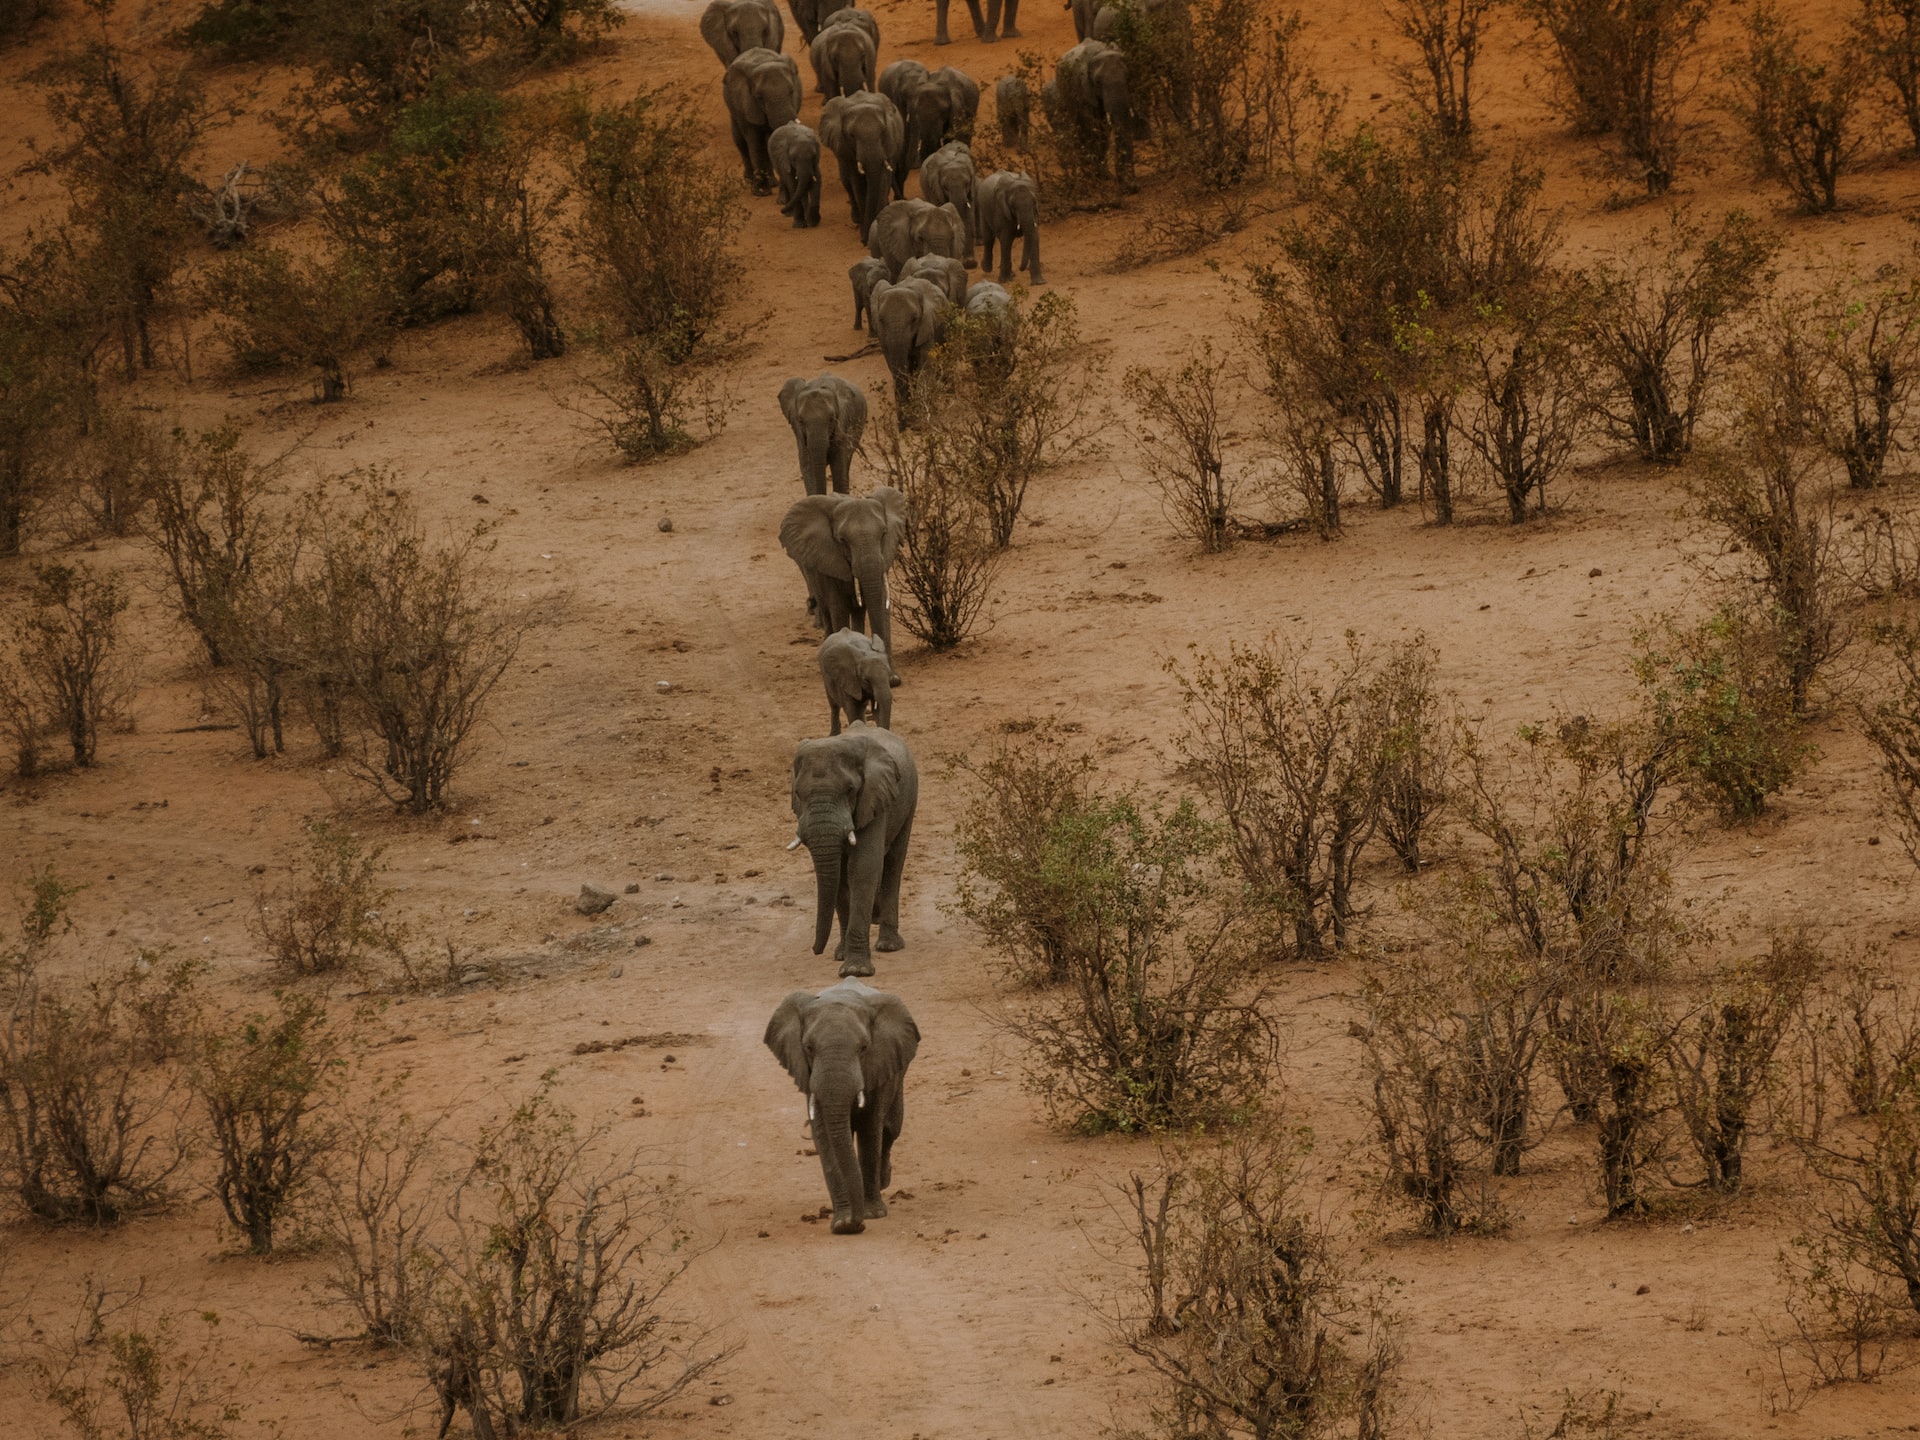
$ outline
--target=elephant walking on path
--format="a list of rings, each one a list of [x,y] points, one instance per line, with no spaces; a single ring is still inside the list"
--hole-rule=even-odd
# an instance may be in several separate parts
[[[917,769],[908,745],[892,732],[856,722],[835,736],[801,741],[795,750],[790,795],[797,833],[789,849],[805,844],[811,854],[816,880],[815,955],[823,953],[837,914],[842,932],[836,951],[841,977],[873,975],[872,951],[891,952],[905,948],[899,929],[899,894],[917,803]],[[878,923],[878,941],[870,940],[870,929]]]

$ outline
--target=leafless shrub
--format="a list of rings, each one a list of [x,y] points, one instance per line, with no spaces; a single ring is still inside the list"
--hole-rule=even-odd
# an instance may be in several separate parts
[[[1340,469],[1335,460],[1335,431],[1325,415],[1310,407],[1299,407],[1281,417],[1272,436],[1277,451],[1275,475],[1266,488],[1282,502],[1296,501],[1303,520],[1324,541],[1341,533],[1343,493]]]
[[[339,1056],[339,1037],[330,1028],[323,1000],[287,992],[278,997],[278,1014],[249,1014],[233,1031],[204,1033],[194,1060],[192,1082],[210,1122],[218,1169],[213,1188],[229,1221],[246,1236],[251,1253],[267,1254],[273,1251],[277,1230],[305,1197],[334,1138],[322,1113]]]
[[[876,415],[864,434],[862,452],[879,472],[883,484],[899,489],[907,500],[907,526],[894,573],[908,603],[900,611],[901,624],[937,652],[960,645],[984,616],[1005,554],[993,541],[989,516],[963,458],[955,456],[952,438],[942,429],[925,424],[902,430],[898,412],[886,396],[875,396]]]
[[[69,246],[49,240],[16,253],[0,249],[0,558],[18,555],[32,523],[61,490],[73,438],[94,406],[90,328],[82,315],[87,303]]]
[[[1888,629],[1878,638],[1889,665],[1891,682],[1877,699],[1861,706],[1859,712],[1865,733],[1880,755],[1882,811],[1894,822],[1909,858],[1920,868],[1920,634],[1909,626]]]
[[[1157,1283],[1178,1302],[1169,1324],[1142,1323],[1134,1306],[1122,1318],[1126,1344],[1164,1384],[1148,1428],[1128,1437],[1192,1437],[1290,1436],[1305,1440],[1376,1440],[1390,1431],[1398,1356],[1387,1315],[1357,1283],[1336,1240],[1311,1205],[1298,1137],[1276,1124],[1245,1127],[1209,1151],[1195,1146],[1165,1156],[1158,1175],[1134,1178],[1141,1191],[1165,1202],[1165,1224],[1137,1237],[1158,1260],[1147,1265],[1149,1303]],[[1150,1202],[1139,1213],[1153,1216],[1160,1207]]]
[[[101,724],[124,707],[132,682],[120,620],[129,602],[118,574],[97,575],[86,566],[53,564],[37,567],[18,643],[16,680],[0,679],[0,688],[8,692],[7,710],[24,712],[15,732],[17,755],[23,760],[33,745],[19,746],[22,736],[37,730],[60,736],[76,768],[94,764]]]
[[[63,1334],[41,1341],[33,1365],[40,1390],[82,1440],[229,1440],[246,1409],[238,1400],[234,1381],[221,1372],[216,1336],[220,1316],[208,1310],[196,1317],[203,1329],[197,1345],[180,1339],[181,1317],[168,1310],[151,1311],[144,1302],[144,1285],[131,1294],[111,1292],[88,1277],[82,1298]]]
[[[321,1157],[314,1197],[314,1223],[330,1260],[325,1289],[357,1314],[368,1340],[384,1345],[403,1344],[412,1332],[421,1298],[420,1286],[432,1263],[426,1246],[440,1208],[431,1187],[441,1117],[421,1122],[401,1107],[398,1081],[385,1086],[339,1121],[335,1142]]]
[[[1548,486],[1561,475],[1591,424],[1595,368],[1575,329],[1574,313],[1565,296],[1540,295],[1509,306],[1485,306],[1468,335],[1463,434],[1506,501],[1509,521],[1515,525],[1546,511]]]
[[[1863,0],[1853,22],[1850,35],[1876,79],[1890,91],[1909,132],[1913,146],[1920,150],[1920,7],[1911,0]]]
[[[1835,1125],[1820,1141],[1804,1137],[1799,1147],[1809,1169],[1823,1184],[1815,1203],[1815,1234],[1837,1247],[1837,1254],[1882,1282],[1873,1289],[1904,1304],[1908,1312],[1920,1312],[1920,1090],[1911,1071],[1896,1077],[1869,1111],[1848,1122]],[[1912,1327],[1915,1315],[1908,1313],[1903,1322]]]
[[[1588,343],[1606,379],[1599,412],[1610,431],[1651,463],[1677,463],[1692,449],[1695,429],[1711,388],[1724,369],[1720,330],[1752,308],[1767,282],[1780,241],[1738,210],[1729,211],[1712,235],[1677,207],[1633,247],[1594,268],[1586,322]]]
[[[1396,0],[1388,13],[1399,32],[1420,50],[1420,64],[1399,66],[1396,78],[1443,138],[1458,143],[1473,134],[1472,105],[1473,69],[1479,53],[1482,33],[1497,0]]]
[[[1561,1073],[1590,1077],[1584,1091],[1589,1100],[1600,1186],[1609,1219],[1646,1215],[1652,1201],[1648,1190],[1658,1179],[1672,1148],[1670,1119],[1675,1102],[1662,1058],[1678,1031],[1678,1020],[1662,1003],[1633,982],[1605,981],[1579,986],[1552,1037]]]
[[[1379,831],[1410,873],[1417,873],[1422,864],[1422,840],[1450,799],[1453,785],[1454,730],[1437,687],[1438,655],[1422,633],[1392,648],[1378,665],[1373,684],[1377,723],[1381,726]]]
[[[100,403],[91,409],[69,465],[66,485],[71,514],[71,533],[77,538],[105,535],[123,537],[136,532],[139,513],[146,505],[154,471],[169,456],[169,443],[163,432],[142,418],[136,405]]]
[[[357,835],[333,822],[317,819],[306,824],[306,854],[290,866],[288,884],[276,892],[261,891],[256,898],[253,931],[273,961],[297,977],[361,971],[377,956],[390,955],[401,947],[403,931],[382,915],[392,893],[381,882],[386,868],[381,847],[366,849]]]
[[[1681,92],[1679,73],[1711,9],[1711,0],[1528,0],[1523,9],[1550,38],[1560,67],[1561,102],[1579,133],[1607,137],[1624,171],[1644,183],[1648,195],[1666,194],[1674,181],[1681,136],[1677,110]]]
[[[129,1013],[129,974],[106,974],[79,986],[56,986],[40,973],[54,938],[67,928],[66,901],[74,891],[48,870],[34,877],[23,904],[16,940],[0,957],[6,1011],[0,1035],[0,1111],[7,1124],[6,1180],[27,1213],[44,1222],[108,1225],[162,1200],[166,1181],[182,1161],[182,1150],[168,1122],[171,1080],[148,1074]]]
[[[956,757],[953,764],[970,781],[967,807],[954,835],[961,866],[954,906],[1005,958],[1010,976],[1021,985],[1043,986],[1068,980],[1086,899],[1078,884],[1081,868],[1075,858],[1083,814],[1097,802],[1093,757],[1074,748],[1052,720],[1023,724],[1016,738],[1002,738],[982,762]]]
[[[1148,265],[1190,256],[1208,248],[1229,235],[1241,233],[1259,212],[1244,193],[1228,192],[1196,200],[1183,196],[1166,208],[1147,213],[1106,266],[1111,273],[1124,274]]]
[[[670,1186],[644,1181],[633,1158],[622,1157],[597,1165],[592,1156],[605,1131],[581,1131],[545,1087],[477,1141],[470,1170],[450,1209],[448,1234],[433,1246],[433,1271],[419,1292],[407,1342],[440,1402],[442,1429],[463,1412],[477,1433],[505,1437],[533,1434],[614,1413],[635,1416],[655,1411],[723,1362],[732,1351],[707,1349],[709,1336],[666,1313],[662,1299],[687,1266]]]
[[[1230,417],[1234,411],[1230,355],[1214,351],[1211,342],[1203,339],[1177,368],[1130,367],[1122,385],[1137,414],[1133,435],[1138,455],[1176,533],[1199,544],[1203,552],[1216,553],[1230,547],[1236,537],[1233,508],[1243,477],[1238,462],[1229,467]]]
[[[1907,449],[1911,432],[1909,418],[1916,382],[1920,375],[1920,287],[1909,270],[1889,267],[1863,283],[1845,275],[1830,285],[1806,308],[1785,300],[1774,305],[1768,317],[1776,322],[1761,343],[1770,346],[1783,328],[1814,336],[1813,387],[1808,397],[1825,449],[1843,463],[1851,488],[1871,488],[1883,483],[1890,454]]]
[[[1868,142],[1860,111],[1866,98],[1869,60],[1856,45],[1845,41],[1820,57],[1810,53],[1805,31],[1787,23],[1773,4],[1761,2],[1744,17],[1744,48],[1725,68],[1732,90],[1726,104],[1745,129],[1757,174],[1782,180],[1804,209],[1818,214],[1837,208],[1840,177],[1854,166]]]
[[[205,303],[218,317],[215,332],[240,367],[268,369],[297,366],[317,371],[317,399],[325,403],[343,399],[349,390],[353,362],[384,338],[383,296],[362,260],[350,255],[300,260],[272,246],[252,246],[226,258],[203,281]]]

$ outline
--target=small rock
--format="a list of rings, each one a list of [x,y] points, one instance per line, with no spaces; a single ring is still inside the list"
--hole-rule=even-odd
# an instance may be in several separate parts
[[[759,868],[746,869],[742,872],[743,878],[752,878],[760,876],[762,872]]]
[[[641,886],[636,882],[631,882],[624,887],[624,893],[629,895],[639,893]]]
[[[657,872],[653,877],[656,882],[670,882],[675,878],[670,872]]]
[[[617,964],[612,966],[609,972],[609,978],[614,979],[618,979],[622,977],[623,973],[623,966]]]
[[[662,516],[658,522],[658,530],[663,533],[672,533],[673,529],[673,523],[670,517]]]
[[[611,890],[590,882],[582,885],[580,892],[574,903],[575,910],[582,915],[596,915],[603,912],[616,902],[618,896]]]
[[[1650,1293],[1651,1286],[1643,1283],[1637,1287],[1634,1293],[1637,1295],[1645,1295]]]
[[[1601,568],[1596,567],[1589,570],[1589,578],[1598,578],[1602,576],[1603,572]]]
[[[715,1407],[720,1407],[727,1406],[733,1403],[733,1398],[729,1395],[723,1394],[711,1397],[709,1401],[709,1405]]]
[[[770,1232],[765,1230],[758,1231],[758,1238],[770,1238]]]
[[[1867,843],[1871,846],[1878,846],[1881,842],[1879,835],[1869,836]]]
[[[650,936],[642,935],[634,938],[633,943],[633,948],[641,948],[651,944]]]
[[[656,682],[656,690],[660,693],[669,693],[673,690],[672,682],[665,680],[660,680]]]

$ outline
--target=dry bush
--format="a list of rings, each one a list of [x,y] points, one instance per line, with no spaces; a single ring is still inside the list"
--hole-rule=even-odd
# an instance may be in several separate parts
[[[1692,627],[1682,627],[1668,619],[1658,629],[1638,633],[1633,663],[1651,723],[1672,740],[1690,781],[1733,822],[1748,822],[1763,812],[1768,797],[1791,780],[1808,757],[1809,748],[1799,737],[1789,675],[1779,656],[1778,626],[1771,618],[1729,608]]]
[[[58,137],[50,149],[36,152],[35,168],[54,176],[69,194],[68,222],[79,241],[79,262],[100,315],[118,339],[127,376],[154,365],[153,322],[196,234],[189,203],[199,186],[191,174],[202,139],[215,114],[191,70],[139,72],[109,34],[110,3],[91,5],[98,23],[96,36],[57,57],[39,76]]]
[[[1378,826],[1387,740],[1377,675],[1386,656],[1365,651],[1350,634],[1343,653],[1323,666],[1311,665],[1306,650],[1276,639],[1257,646],[1231,645],[1225,657],[1196,654],[1190,674],[1177,671],[1188,726],[1179,743],[1184,761],[1223,820],[1234,863],[1248,888],[1292,933],[1292,950],[1305,959],[1346,947],[1357,913],[1352,893],[1359,859]]]
[[[176,429],[172,453],[152,468],[149,488],[150,505],[142,520],[143,533],[165,563],[179,617],[199,636],[212,666],[227,663],[219,641],[232,595],[279,526],[268,502],[276,476],[273,466],[256,464],[239,446],[239,430],[229,425],[193,436]]]
[[[1451,798],[1453,787],[1454,727],[1437,686],[1438,654],[1421,632],[1394,646],[1378,664],[1372,686],[1377,722],[1381,728],[1380,756],[1379,831],[1409,873],[1417,873],[1423,863],[1423,839]]]
[[[457,1413],[465,1413],[476,1434],[505,1437],[543,1433],[610,1414],[634,1417],[659,1409],[726,1360],[731,1350],[711,1350],[708,1333],[673,1317],[661,1302],[689,1263],[670,1185],[646,1180],[631,1155],[596,1161],[605,1128],[578,1131],[572,1115],[554,1102],[548,1085],[479,1137],[468,1173],[449,1208],[446,1233],[432,1245],[432,1271],[419,1293],[406,1341],[438,1399],[442,1433]]]
[[[989,515],[962,462],[955,460],[948,434],[927,424],[903,430],[890,398],[876,394],[872,407],[878,412],[863,436],[862,453],[880,473],[881,483],[899,489],[907,499],[907,525],[894,575],[907,603],[899,611],[901,625],[936,651],[951,650],[971,634],[986,612],[1005,553],[993,542]]]
[[[239,722],[257,759],[285,752],[285,708],[290,692],[298,690],[303,680],[300,624],[306,597],[297,564],[302,535],[297,525],[288,525],[256,546],[245,571],[228,588],[211,614],[211,627],[224,663],[205,676],[208,691],[219,698]]]
[[[451,533],[442,543],[430,539],[410,499],[387,483],[392,477],[370,471],[349,484],[319,530],[303,615],[300,663],[338,687],[342,710],[361,742],[351,753],[352,772],[399,808],[418,814],[439,808],[488,699],[534,622],[528,607],[513,600],[488,560],[492,546],[486,524]]]
[[[123,711],[132,687],[132,674],[120,621],[130,602],[118,574],[97,575],[83,564],[36,566],[25,615],[21,618],[13,667],[0,676],[0,689],[15,743],[17,770],[24,778],[38,766],[40,737],[59,737],[75,767],[86,768],[95,762],[101,724]]]
[[[1840,177],[1854,168],[1869,139],[1864,123],[1869,60],[1855,44],[1845,41],[1821,56],[1811,54],[1806,31],[1787,24],[1775,6],[1762,0],[1744,16],[1744,48],[1724,71],[1733,90],[1726,103],[1745,131],[1757,174],[1782,180],[1804,210],[1819,214],[1837,208]]]
[[[415,1324],[421,1284],[432,1267],[426,1244],[441,1207],[432,1186],[441,1115],[422,1123],[401,1107],[398,1080],[387,1084],[338,1122],[334,1143],[321,1155],[314,1192],[313,1223],[330,1263],[324,1288],[358,1316],[367,1339],[379,1345],[404,1344]]]
[[[364,352],[379,345],[385,336],[381,293],[362,258],[349,255],[300,260],[272,246],[254,246],[241,251],[216,265],[203,282],[205,304],[218,318],[214,330],[237,364],[246,368],[302,367],[317,372],[317,399],[328,403],[344,398],[350,387],[352,365]]]
[[[1875,78],[1891,92],[1896,105],[1906,124],[1913,147],[1920,150],[1920,5],[1913,0],[1861,0],[1860,12],[1853,21],[1850,36]]]
[[[81,306],[70,253],[59,243],[48,242],[14,253],[0,249],[0,558],[18,556],[31,524],[61,489],[74,436],[94,404],[87,329],[75,312]]]
[[[396,954],[403,942],[402,928],[382,916],[392,893],[382,883],[386,868],[383,847],[365,848],[357,835],[333,822],[319,819],[306,823],[306,853],[290,865],[288,885],[276,892],[257,894],[252,930],[272,961],[298,977],[363,972],[376,957]]]
[[[1215,1440],[1285,1436],[1292,1440],[1376,1440],[1391,1432],[1398,1354],[1385,1313],[1357,1279],[1313,1199],[1297,1133],[1269,1123],[1247,1127],[1213,1148],[1166,1152],[1157,1175],[1131,1177],[1139,1222],[1134,1236],[1147,1255],[1147,1316],[1127,1302],[1119,1319],[1125,1343],[1163,1383],[1148,1428],[1125,1436]]]
[[[145,1304],[144,1282],[131,1293],[115,1293],[87,1278],[81,1301],[55,1339],[36,1334],[38,1353],[31,1362],[39,1392],[59,1410],[69,1429],[82,1440],[229,1440],[246,1409],[238,1400],[236,1378],[224,1374],[216,1339],[219,1315],[205,1310],[196,1317],[202,1329],[197,1345],[180,1339],[181,1316],[168,1310],[151,1311]]]
[[[1876,1279],[1876,1292],[1907,1310],[1902,1322],[1910,1328],[1920,1310],[1920,1088],[1911,1069],[1895,1077],[1873,1108],[1850,1121],[1835,1125],[1821,1139],[1802,1138],[1799,1149],[1809,1169],[1822,1182],[1813,1204],[1814,1235],[1836,1247],[1840,1255]]]
[[[1856,1242],[1814,1228],[1797,1232],[1776,1257],[1787,1328],[1779,1332],[1768,1326],[1787,1408],[1797,1408],[1814,1386],[1877,1381],[1886,1365],[1893,1340],[1912,1327],[1901,1322],[1907,1304],[1900,1288],[1870,1264]]]
[[[331,1028],[322,999],[283,992],[278,998],[278,1014],[249,1014],[234,1030],[205,1032],[197,1048],[191,1079],[210,1123],[217,1166],[214,1190],[230,1223],[246,1237],[251,1254],[272,1253],[277,1232],[304,1199],[335,1140],[324,1114],[340,1057],[341,1039]]]
[[[289,113],[278,118],[297,143],[317,154],[364,148],[378,139],[406,106],[422,97],[443,76],[454,80],[474,67],[478,8],[464,0],[239,0],[213,0],[186,31],[190,41],[248,58],[280,53],[306,62],[311,70],[306,84],[292,94]]]
[[[1543,294],[1514,304],[1483,307],[1469,333],[1462,432],[1484,468],[1505,499],[1510,523],[1523,524],[1530,513],[1545,515],[1549,487],[1563,472],[1591,426],[1595,367],[1577,332],[1575,310],[1562,295]]]
[[[1099,399],[1106,363],[1099,347],[1082,336],[1073,299],[1052,289],[1004,320],[993,317],[959,317],[949,322],[946,339],[933,351],[915,381],[910,407],[914,426],[938,430],[946,464],[957,481],[974,492],[985,511],[994,545],[1009,546],[1031,482],[1049,472],[1098,456],[1105,415]]]
[[[67,487],[70,532],[75,539],[103,536],[124,537],[137,533],[140,514],[147,503],[154,472],[168,456],[168,438],[159,428],[142,417],[136,404],[97,403],[85,417],[85,429],[68,468]]]
[[[1810,310],[1783,300],[1770,308],[1769,319],[1775,322],[1762,337],[1762,346],[1774,344],[1784,330],[1794,337],[1813,336],[1811,405],[1824,447],[1844,465],[1851,488],[1872,488],[1884,483],[1887,458],[1911,445],[1910,411],[1920,368],[1920,286],[1909,269],[1888,267],[1864,283],[1844,276],[1816,296]]]
[[[1389,12],[1394,27],[1420,51],[1420,65],[1398,65],[1396,75],[1408,95],[1444,139],[1458,144],[1473,134],[1472,105],[1473,68],[1478,57],[1482,32],[1498,0],[1395,0]]]
[[[0,0],[0,47],[12,43],[29,31],[38,22],[54,10],[56,0]]]
[[[1863,730],[1880,755],[1882,811],[1897,827],[1903,846],[1916,867],[1920,867],[1920,633],[1909,627],[1887,629],[1879,638],[1890,666],[1890,683],[1878,698],[1859,707]]]
[[[980,929],[990,945],[1004,956],[1010,977],[1021,985],[1044,986],[1068,980],[1084,901],[1078,879],[1082,866],[1074,849],[1086,831],[1079,819],[1097,801],[1093,757],[1075,749],[1052,719],[1015,723],[982,762],[955,756],[954,767],[969,780],[967,807],[954,835],[960,865],[953,909]]]
[[[1326,414],[1308,405],[1283,413],[1273,431],[1276,467],[1266,489],[1282,503],[1297,501],[1301,519],[1324,541],[1341,534],[1343,493],[1340,468],[1335,461],[1336,430]]]
[[[141,951],[128,971],[128,1016],[136,1050],[147,1063],[156,1065],[183,1059],[191,1048],[205,1003],[198,983],[209,967],[206,961],[190,957],[173,957],[169,946]]]
[[[6,1179],[26,1213],[44,1222],[107,1225],[162,1201],[166,1182],[184,1158],[171,1118],[172,1079],[148,1073],[131,1010],[138,979],[133,973],[105,974],[78,986],[58,986],[40,974],[55,938],[67,930],[66,900],[75,892],[48,870],[34,877],[23,901],[15,941],[0,957],[6,1011],[0,1035],[0,1109],[7,1123]]]
[[[1232,357],[1214,350],[1210,341],[1202,340],[1177,368],[1131,367],[1123,378],[1123,391],[1136,409],[1136,420],[1132,432],[1137,454],[1176,534],[1196,542],[1205,554],[1228,549],[1236,538],[1233,506],[1244,477],[1239,463],[1229,470],[1230,417],[1235,409],[1231,383]]]
[[[1692,449],[1696,426],[1724,364],[1721,330],[1751,309],[1768,284],[1780,240],[1738,210],[1729,211],[1712,234],[1677,207],[1633,246],[1592,270],[1585,336],[1604,378],[1598,410],[1609,431],[1651,463],[1678,463]]]
[[[1579,133],[1606,137],[1624,173],[1642,182],[1649,196],[1665,195],[1674,182],[1681,139],[1679,70],[1693,49],[1712,6],[1710,0],[1526,0],[1523,9],[1549,37],[1558,63],[1562,105]]]
[[[1589,1111],[1600,1188],[1609,1219],[1645,1216],[1651,1209],[1650,1188],[1661,1178],[1674,1152],[1671,1120],[1675,1102],[1668,1068],[1662,1063],[1678,1032],[1680,1019],[1635,980],[1591,983],[1572,989],[1551,1039],[1561,1076],[1580,1075]]]
[[[579,101],[564,111],[565,164],[579,207],[568,238],[591,279],[595,340],[609,360],[609,370],[596,388],[610,418],[601,421],[618,448],[633,461],[684,451],[717,433],[728,405],[706,373],[746,332],[722,333],[721,317],[742,267],[732,247],[742,218],[735,184],[705,156],[706,132],[687,97],[663,88],[643,91],[623,104],[595,107]]]

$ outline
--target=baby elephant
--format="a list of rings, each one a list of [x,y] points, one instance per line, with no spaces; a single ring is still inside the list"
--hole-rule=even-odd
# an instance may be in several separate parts
[[[817,227],[820,222],[821,173],[820,168],[821,146],[815,131],[796,120],[779,127],[768,138],[768,152],[776,183],[781,212],[792,217],[794,228]]]
[[[1020,268],[1027,271],[1032,285],[1046,284],[1041,265],[1037,195],[1033,180],[1024,173],[1000,169],[979,182],[977,192],[976,222],[984,248],[981,259],[982,274],[992,269],[995,245],[1000,249],[999,281],[1004,284],[1013,278],[1012,243],[1017,236],[1023,243]]]
[[[860,1234],[866,1219],[886,1216],[883,1192],[891,1182],[890,1152],[904,1125],[904,1077],[917,1051],[920,1034],[901,998],[850,978],[815,995],[801,990],[787,995],[770,1020],[763,1040],[808,1099],[808,1119],[832,1205],[832,1234]]]
[[[871,331],[870,299],[876,284],[890,279],[887,264],[879,258],[867,257],[856,262],[848,271],[855,305],[854,324],[856,329],[865,328]]]
[[[891,666],[884,640],[850,629],[842,629],[827,637],[819,649],[818,660],[830,708],[830,734],[841,734],[843,712],[850,723],[865,720],[867,703],[872,703],[874,724],[883,729],[890,729],[891,703]]]

